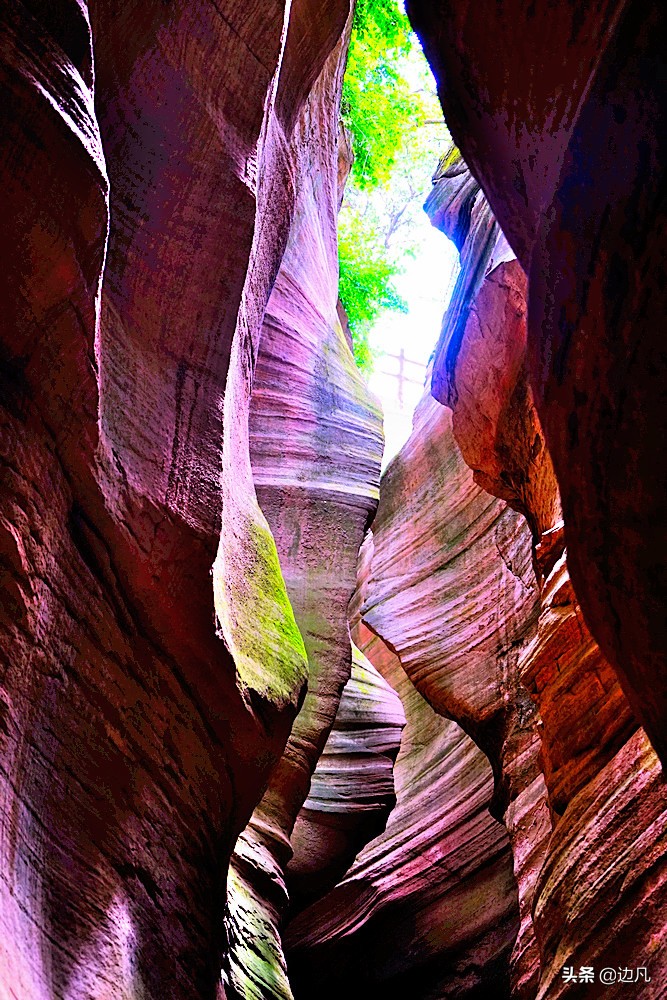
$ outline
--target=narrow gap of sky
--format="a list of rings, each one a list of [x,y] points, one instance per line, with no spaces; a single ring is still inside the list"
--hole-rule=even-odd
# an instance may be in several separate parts
[[[443,315],[448,303],[458,271],[458,253],[453,243],[432,227],[425,213],[422,221],[414,226],[414,238],[420,242],[416,257],[407,259],[404,272],[396,280],[396,287],[407,303],[408,313],[386,312],[379,317],[369,337],[372,348],[378,353],[369,381],[369,388],[380,399],[384,414],[385,446],[383,458],[383,469],[398,452],[411,434],[414,409],[426,390],[427,367],[439,336]]]
[[[377,355],[369,386],[382,402],[385,424],[384,468],[410,436],[414,409],[425,391],[427,367],[439,335],[443,314],[447,306],[458,272],[459,262],[458,253],[453,243],[432,226],[423,208],[439,158],[447,149],[451,141],[442,118],[434,79],[416,36],[415,43],[405,67],[406,76],[415,91],[420,90],[432,111],[427,123],[416,128],[411,159],[418,164],[411,179],[411,203],[405,214],[405,224],[399,237],[410,250],[405,254],[403,271],[395,279],[396,288],[407,304],[407,313],[387,312],[380,315],[370,334],[370,343]]]

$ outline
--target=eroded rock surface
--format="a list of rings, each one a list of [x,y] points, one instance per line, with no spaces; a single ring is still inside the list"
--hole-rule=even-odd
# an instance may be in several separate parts
[[[361,851],[339,885],[290,923],[286,933],[290,970],[296,998],[308,998],[314,980],[323,998],[339,996],[342,990],[358,999],[377,993],[394,998],[407,993],[426,998],[482,995],[481,990],[499,997],[509,995],[508,957],[516,932],[517,904],[506,835],[501,825],[487,812],[493,789],[491,770],[483,754],[455,723],[438,715],[412,684],[395,654],[376,636],[358,624],[355,635],[382,674],[400,694],[407,721],[393,775],[397,800],[384,832]]]
[[[538,581],[543,584],[538,634],[522,658],[521,679],[540,708],[543,762],[552,808],[561,813],[569,797],[617,751],[637,725],[615,675],[586,628],[568,576],[559,490],[530,387],[526,361],[527,339],[527,279],[499,233],[495,238],[505,259],[497,265],[498,250],[487,253],[487,272],[476,284],[463,308],[454,302],[445,315],[433,376],[433,392],[452,408],[454,436],[477,483],[524,515],[531,529],[534,548],[533,566]],[[426,208],[438,227],[459,230],[468,262],[485,257],[478,247],[475,219],[484,219],[487,230],[493,231],[492,215],[483,194],[477,188],[473,210],[447,193],[452,186],[457,192],[465,180],[465,168],[459,167],[454,177],[439,169]]]
[[[337,714],[342,690],[350,676],[352,655],[346,609],[355,587],[357,556],[367,526],[377,506],[382,440],[380,412],[361,379],[337,316],[338,287],[336,221],[339,199],[339,143],[338,112],[345,48],[342,42],[330,57],[298,121],[291,152],[298,191],[295,214],[284,257],[264,318],[251,413],[251,445],[254,480],[260,501],[274,535],[294,613],[305,642],[309,666],[308,691],[285,750],[263,798],[236,849],[230,891],[230,996],[267,998],[291,996],[282,956],[279,929],[288,901],[284,870],[291,855],[290,838],[296,818],[309,792],[311,777]]]
[[[289,154],[300,109],[343,31],[350,10],[346,2],[322,10],[298,0],[287,15],[285,4],[90,4],[7,4],[2,9],[2,208],[5,230],[2,276],[2,742],[2,897],[0,907],[3,995],[18,997],[213,996],[220,971],[226,861],[284,747],[306,678],[306,652],[287,596],[272,535],[256,501],[248,450],[248,403],[263,313],[283,255],[295,204],[298,171],[306,165]]]
[[[359,591],[363,621],[357,636],[366,654],[402,696],[407,722],[395,771],[397,802],[384,834],[361,852],[348,874],[326,898],[310,907],[289,926],[290,963],[301,991],[318,963],[337,986],[359,977],[366,990],[384,988],[396,994],[411,981],[419,996],[471,995],[485,987],[509,996],[509,958],[520,918],[507,835],[489,812],[494,787],[487,759],[452,718],[488,750],[500,750],[502,735],[517,711],[509,696],[523,634],[535,625],[537,591],[531,580],[529,533],[519,516],[475,485],[452,436],[451,412],[427,395],[418,408],[412,437],[387,470]],[[524,692],[525,730],[536,713]],[[412,945],[408,925],[415,928],[416,948]],[[496,813],[504,793],[498,783]],[[492,761],[499,774],[499,751]]]
[[[287,870],[292,913],[297,912],[312,898],[318,898],[335,885],[351,866],[360,849],[383,831],[388,817],[396,803],[394,762],[402,742],[401,737],[406,721],[402,703],[394,689],[357,647],[353,646],[352,671],[341,698],[335,722],[312,778],[309,794],[299,813],[291,839],[293,854]]]
[[[583,947],[576,953],[583,963],[584,947],[599,955],[601,965],[614,965],[613,953],[607,950],[607,924],[626,940],[621,928],[634,921],[636,908],[662,912],[664,797],[659,783],[646,778],[659,773],[658,761],[635,732],[637,725],[614,672],[588,631],[569,579],[559,492],[527,377],[526,280],[518,261],[507,259],[495,267],[492,257],[486,274],[463,313],[455,304],[445,315],[433,383],[453,409],[453,430],[465,461],[475,470],[475,480],[522,512],[531,528],[534,546],[533,567],[541,587],[538,629],[519,655],[518,676],[539,709],[539,778],[521,787],[505,816],[513,846],[522,899],[532,911],[539,949],[540,996],[558,995],[563,986],[562,967],[575,961],[572,910],[581,918]],[[600,845],[594,813],[603,787],[606,795],[605,808],[615,817],[604,830],[605,855],[613,861],[625,889],[612,898],[592,856],[587,858],[583,844],[588,841],[594,856]],[[663,916],[644,922],[644,931],[633,945],[638,964],[650,970],[652,985],[645,984],[646,995],[660,995],[664,975],[654,960]],[[453,181],[440,170],[429,202],[436,224],[464,230],[467,212],[446,190]],[[645,896],[633,881],[637,860],[630,860],[626,793],[644,815],[641,837],[650,847],[643,878],[647,881]],[[554,826],[553,838],[535,853],[537,826],[523,814],[527,804],[541,812],[543,824]],[[477,196],[467,241],[476,244],[475,215],[489,214]],[[516,987],[532,997],[535,985],[521,975]],[[562,886],[553,871],[570,873]],[[463,175],[459,169],[453,182],[459,190]],[[520,863],[525,851],[530,852],[529,864]],[[547,794],[540,806],[539,783]],[[639,745],[647,756],[639,763]],[[543,810],[548,801],[550,825]]]
[[[432,391],[418,408],[412,436],[384,478],[377,521],[363,551],[352,618],[356,641],[371,661],[353,660],[347,618],[360,545],[378,502],[381,419],[354,366],[337,302],[336,217],[350,149],[338,122],[350,3],[219,1],[8,0],[0,11],[0,208],[4,226],[0,275],[0,996],[2,1000],[307,999],[316,996],[512,997],[518,1000],[627,995],[627,985],[567,984],[562,968],[645,968],[642,1000],[665,996],[667,800],[661,767],[667,720],[665,413],[665,9],[631,0],[553,5],[408,1],[438,80],[448,122],[470,167],[454,150],[439,167],[428,212],[461,249],[462,267],[435,356]]]
[[[636,714],[663,760],[667,752],[667,635],[665,628],[667,537],[664,514],[667,466],[657,459],[667,433],[666,374],[660,319],[665,310],[665,168],[667,144],[664,47],[667,13],[662,4],[648,10],[638,0],[607,0],[601,3],[544,5],[484,2],[473,11],[467,2],[408,0],[407,9],[435,73],[447,124],[531,282],[528,365],[536,404],[560,485],[573,580],[588,626],[616,670]]]
[[[292,920],[286,933],[295,996],[306,996],[314,978],[324,970],[324,996],[378,991],[397,996],[408,987],[419,997],[474,996],[479,989],[518,998],[598,995],[603,987],[565,981],[563,968],[640,968],[647,972],[641,995],[656,998],[664,992],[663,945],[665,862],[665,796],[657,757],[636,722],[614,672],[588,630],[569,579],[559,491],[527,375],[527,278],[499,231],[483,195],[455,154],[440,167],[428,205],[436,224],[458,238],[462,252],[463,274],[445,319],[432,382],[448,404],[447,408],[426,395],[416,412],[412,436],[383,476],[380,507],[364,551],[353,615],[358,643],[403,698],[407,723],[395,769],[397,803],[384,833],[362,850],[339,885]],[[504,918],[490,906],[501,890],[490,891],[484,856],[494,854],[496,824],[487,809],[505,824],[515,876],[506,881]],[[439,822],[453,816],[467,846],[487,840],[474,859],[457,844],[442,876],[439,851],[455,835]],[[485,764],[480,747],[488,757],[496,781],[478,801],[473,790]],[[427,814],[439,840],[435,849],[421,824]],[[479,886],[487,909],[467,907]],[[615,997],[628,989],[619,981],[603,989]],[[470,799],[456,799],[459,779],[468,785]],[[469,975],[471,954],[476,954],[476,975]],[[452,937],[452,912],[459,917]]]

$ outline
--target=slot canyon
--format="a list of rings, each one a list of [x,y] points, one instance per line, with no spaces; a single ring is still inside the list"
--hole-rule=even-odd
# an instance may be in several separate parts
[[[338,220],[355,154],[340,113],[354,15],[354,0],[1,0],[0,5],[0,221],[0,1000],[578,1000],[667,997],[667,457],[667,174],[667,5],[622,0],[406,0],[405,11],[430,68],[451,143],[427,169],[433,181],[420,199],[431,226],[455,245],[461,265],[439,329],[408,439],[383,470],[383,412],[357,363],[339,289]]]

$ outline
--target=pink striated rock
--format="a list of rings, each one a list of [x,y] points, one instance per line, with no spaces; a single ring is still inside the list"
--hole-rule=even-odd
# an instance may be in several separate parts
[[[534,738],[534,709],[524,692],[520,712],[509,692],[519,691],[516,653],[534,627],[537,592],[530,580],[530,534],[515,513],[477,487],[453,440],[450,412],[427,395],[418,408],[413,435],[386,472],[371,548],[366,548],[356,614],[363,614],[362,645],[374,664],[403,696],[407,725],[395,770],[397,802],[384,834],[362,851],[349,873],[328,896],[305,911],[289,926],[290,968],[298,997],[312,974],[325,963],[333,994],[342,978],[360,977],[360,991],[379,987],[397,989],[405,979],[423,996],[459,995],[481,987],[509,990],[508,959],[519,920],[505,834],[487,811],[493,791],[485,757],[455,724],[441,717],[427,703],[460,722],[490,754],[498,776],[495,810],[504,811],[509,788],[500,779],[503,732],[512,731],[518,766],[535,778],[539,772],[524,743]],[[451,861],[434,872],[432,860],[443,849],[451,852]],[[464,972],[474,950],[477,945],[476,974]],[[452,925],[452,913],[467,915]],[[372,643],[368,628],[380,637]]]
[[[224,880],[228,858],[285,744],[306,678],[305,652],[286,593],[273,540],[255,498],[247,447],[247,407],[261,319],[281,260],[294,207],[294,177],[287,152],[301,107],[344,27],[348,4],[333,5],[325,16],[305,0],[273,5],[90,3],[94,57],[86,5],[65,1],[57,6],[10,3],[1,10],[4,157],[0,161],[5,234],[2,275],[0,442],[3,470],[0,510],[3,598],[0,622],[2,738],[1,788],[0,979],[18,997],[213,996],[219,979]],[[214,578],[220,636],[216,634],[210,568],[220,547]],[[109,175],[112,212],[107,245]]]
[[[667,870],[667,795],[659,761],[644,732],[639,729],[589,784],[571,800],[550,842],[547,862],[540,873],[534,900],[534,920],[544,964],[538,999],[565,997],[607,996],[614,998],[635,995],[647,1000],[663,997],[667,988],[664,965]],[[569,985],[564,980],[563,967],[572,967],[577,975],[582,965],[596,969],[596,985]],[[599,973],[605,968],[620,969],[631,967],[636,985],[620,981],[606,987],[600,986]],[[649,982],[636,980],[637,969],[645,969]]]
[[[344,875],[363,846],[381,833],[396,802],[393,764],[401,744],[401,733],[405,725],[405,715],[398,695],[360,650],[353,646],[352,672],[343,692],[335,722],[313,775],[308,796],[298,816],[291,839],[293,855],[287,869],[292,915],[309,900],[319,898]]]
[[[611,0],[587,6],[495,4],[409,4],[438,74],[450,124],[478,179],[454,156],[441,165],[431,202],[436,223],[457,240],[465,264],[435,361],[434,390],[454,411],[423,400],[410,441],[390,469],[354,612],[356,636],[386,680],[349,680],[351,653],[346,619],[359,545],[376,506],[380,446],[379,415],[357,376],[337,313],[335,216],[350,155],[336,119],[350,3],[282,2],[10,0],[0,12],[2,262],[0,332],[0,991],[19,1000],[213,997],[290,1000],[281,935],[289,885],[300,911],[286,931],[296,995],[506,996],[535,1000],[589,992],[563,982],[562,966],[645,966],[648,1000],[664,996],[665,791],[655,746],[663,756],[666,707],[664,609],[664,382],[664,10]],[[387,680],[399,691],[407,721],[390,788],[399,713]],[[479,181],[520,260],[511,259]],[[397,801],[384,830],[349,859],[383,822],[393,794]]]
[[[664,64],[665,6],[607,0],[601,3],[545,5],[482,2],[472,17],[469,3],[409,1],[407,9],[436,75],[446,120],[531,282],[528,365],[537,408],[560,486],[573,582],[589,628],[618,675],[634,711],[663,760],[667,751],[667,634],[664,627],[667,550],[664,512],[667,466],[656,460],[667,432],[664,400],[665,362],[660,323],[664,311],[665,210],[662,185],[667,154]]]
[[[362,850],[340,884],[289,924],[286,933],[290,972],[296,997],[307,997],[314,980],[323,999],[340,995],[342,989],[353,999],[377,994],[397,996],[404,991],[423,998],[464,996],[483,989],[497,997],[507,995],[506,959],[516,930],[516,900],[505,832],[487,811],[493,788],[492,775],[483,754],[456,724],[439,716],[417,692],[390,648],[361,624],[354,633],[382,674],[398,690],[407,721],[394,771],[397,802],[383,833]]]
[[[581,890],[544,873],[558,870],[560,845],[576,808],[585,810],[595,797],[600,774],[609,774],[612,760],[625,762],[622,780],[644,787],[628,762],[637,758],[629,749],[636,724],[616,677],[586,627],[568,576],[559,493],[526,376],[526,282],[518,262],[510,260],[489,269],[465,311],[450,309],[445,317],[439,358],[441,381],[453,410],[453,431],[476,480],[523,512],[533,531],[535,572],[542,583],[538,629],[519,655],[518,674],[539,708],[538,742],[525,744],[530,756],[538,751],[542,776],[507,766],[526,755],[512,750],[512,734],[502,753],[510,785],[510,806],[504,815],[514,850],[515,869],[519,881],[522,925],[514,956],[515,995],[534,997],[540,970],[540,995],[550,995],[561,969],[546,941],[544,926],[552,937],[568,926],[572,906],[576,905],[588,928],[595,925],[601,887],[581,849],[571,874],[581,885]],[[624,927],[633,911],[635,894],[628,888],[606,904],[611,925]],[[606,852],[622,866],[627,852],[627,831],[623,824],[608,825]],[[439,225],[456,226],[452,213],[466,212],[446,191],[431,196],[431,204],[448,206],[435,217]],[[538,908],[549,915],[546,925],[536,928],[540,949],[539,968],[534,947],[524,947],[532,938],[531,916]],[[649,962],[655,944],[644,934],[632,945],[639,964]],[[653,824],[642,833],[651,854],[660,854],[661,828]],[[649,791],[638,791],[644,810],[661,808],[654,784]],[[436,178],[436,188],[453,184],[446,174]],[[585,945],[593,952],[599,945],[588,936]],[[476,209],[481,218],[485,211],[477,195]],[[454,182],[455,192],[462,184],[460,169]],[[551,841],[545,840],[552,821],[555,827]],[[582,829],[582,840],[592,834]]]
[[[518,515],[477,486],[454,441],[451,412],[426,395],[416,410],[412,435],[384,476],[381,503],[374,526],[375,545],[366,598],[362,611],[363,621],[400,654],[402,666],[428,701],[457,721],[480,745],[485,743],[508,711],[519,647],[534,627],[538,598],[530,564],[530,536]]]
[[[264,319],[251,412],[251,444],[254,481],[262,508],[273,531],[294,613],[304,639],[309,665],[308,691],[285,750],[263,798],[237,845],[230,886],[228,932],[232,943],[229,974],[231,996],[290,997],[278,927],[288,902],[284,882],[293,826],[308,794],[312,775],[337,714],[341,692],[349,678],[352,658],[346,610],[355,585],[358,550],[377,503],[382,442],[380,415],[359,374],[337,317],[338,281],[336,226],[340,177],[338,107],[347,37],[330,56],[296,125],[291,151],[293,175],[298,179],[295,214],[284,257]]]
[[[526,982],[524,995],[528,997],[537,977],[538,959],[530,918],[531,888],[551,827],[539,760],[539,719],[520,681],[521,655],[534,634],[539,597],[531,566],[531,537],[523,518],[477,486],[454,439],[452,412],[426,397],[416,412],[413,435],[385,475],[380,509],[374,526],[375,544],[363,620],[400,654],[403,667],[419,690],[436,709],[458,722],[487,754],[496,778],[493,813],[500,818],[513,805],[513,819],[508,823],[514,854],[514,869],[519,887],[521,926],[511,965],[511,982]],[[528,810],[527,828],[514,817]]]
[[[540,709],[543,765],[552,809],[562,813],[566,800],[599,770],[622,745],[636,725],[614,673],[587,630],[570,583],[566,565],[559,491],[528,381],[526,364],[527,324],[527,281],[518,261],[510,258],[495,266],[493,258],[467,305],[449,307],[443,323],[440,353],[435,362],[434,383],[445,391],[444,399],[453,409],[453,431],[466,463],[474,470],[475,481],[522,513],[531,528],[535,547],[534,566],[538,580],[543,583],[538,634],[521,656],[521,679]],[[464,232],[469,209],[455,197],[465,179],[465,168],[459,167],[454,179],[441,171],[435,175],[434,188],[425,208],[435,210],[434,223]],[[474,272],[477,237],[472,225],[464,239],[462,263]],[[486,220],[486,228],[493,232],[491,213],[482,194],[476,194],[473,215]]]

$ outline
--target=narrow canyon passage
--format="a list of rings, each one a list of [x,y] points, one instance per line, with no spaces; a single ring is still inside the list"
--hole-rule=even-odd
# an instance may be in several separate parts
[[[8,0],[0,6],[1,149],[0,412],[0,1000],[399,1000],[659,999],[667,995],[667,793],[663,772],[667,708],[665,601],[665,299],[666,27],[663,7],[624,0],[588,3],[361,1]],[[383,350],[398,357],[399,421],[371,392]],[[404,364],[432,344],[415,415],[405,419]],[[444,317],[413,311],[409,287],[420,271]],[[382,343],[390,316],[408,332],[399,349]],[[456,247],[455,281],[431,247]]]

